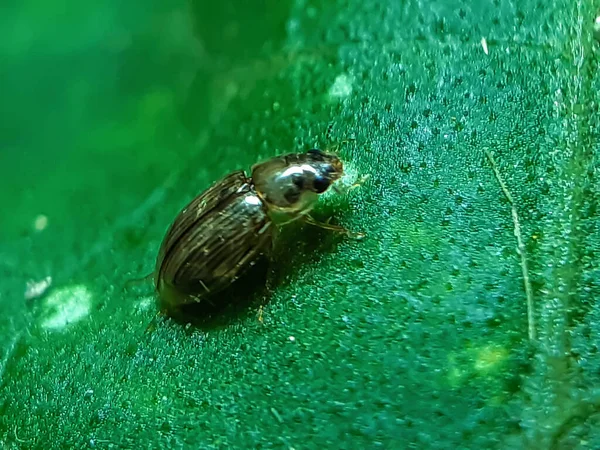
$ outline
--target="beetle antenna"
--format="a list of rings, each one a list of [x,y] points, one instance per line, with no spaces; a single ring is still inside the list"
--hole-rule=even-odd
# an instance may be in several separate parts
[[[329,122],[326,132],[326,136],[327,144],[326,150],[335,153],[343,146],[351,142],[356,141],[356,138],[353,136],[347,137],[340,141],[334,142],[332,132],[334,126],[334,122]]]

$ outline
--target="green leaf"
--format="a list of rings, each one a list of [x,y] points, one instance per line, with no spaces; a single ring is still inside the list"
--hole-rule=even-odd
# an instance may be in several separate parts
[[[3,79],[0,166],[2,221],[0,240],[0,339],[0,443],[8,448],[144,448],[148,447],[235,448],[598,448],[600,310],[599,219],[599,49],[593,1],[394,1],[230,2],[174,2],[169,7],[145,4],[110,9],[104,4],[73,12],[83,20],[53,12],[54,29],[31,3],[9,5],[1,20]],[[281,237],[274,285],[264,290],[260,276],[222,295],[241,302],[210,321],[188,325],[155,316],[157,309],[151,284],[126,288],[127,281],[151,272],[163,233],[182,206],[220,177],[278,154],[327,145],[325,133],[331,121],[334,139],[356,138],[339,150],[352,176],[370,175],[368,181],[346,197],[326,196],[315,214],[367,235],[359,241],[294,224]],[[258,305],[266,300],[262,323],[258,319]]]

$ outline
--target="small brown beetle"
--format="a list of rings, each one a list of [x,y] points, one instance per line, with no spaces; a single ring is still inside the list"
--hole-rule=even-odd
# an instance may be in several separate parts
[[[178,215],[166,233],[158,254],[154,275],[155,287],[166,309],[176,308],[183,305],[201,301],[225,289],[260,257],[269,254],[278,226],[301,219],[308,223],[348,234],[353,234],[339,226],[316,222],[309,214],[321,194],[328,190],[344,174],[343,163],[336,155],[313,149],[305,153],[292,153],[273,158],[252,166],[250,178],[241,170],[229,174],[192,200]]]

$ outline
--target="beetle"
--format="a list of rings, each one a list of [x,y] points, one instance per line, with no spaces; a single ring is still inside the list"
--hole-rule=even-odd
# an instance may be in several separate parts
[[[358,237],[363,235],[351,232],[340,226],[318,222],[309,215],[319,197],[337,182],[344,173],[343,163],[336,155],[315,148],[302,153],[291,153],[275,157],[252,166],[250,177],[242,170],[233,172],[216,182],[181,210],[167,231],[160,246],[153,275],[155,288],[164,307],[168,310],[212,298],[232,284],[260,258],[270,254],[278,227],[299,220],[331,230]]]

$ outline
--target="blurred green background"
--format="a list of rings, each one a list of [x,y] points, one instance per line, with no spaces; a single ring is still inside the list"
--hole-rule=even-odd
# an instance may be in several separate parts
[[[600,448],[599,272],[599,51],[594,22],[600,11],[593,0],[543,2],[535,0],[291,1],[59,2],[4,0],[0,17],[0,306],[0,448],[566,448]],[[146,331],[156,311],[150,284],[124,289],[125,281],[149,273],[165,230],[183,205],[223,175],[275,155],[325,144],[324,132],[331,121],[335,138],[356,137],[340,152],[352,174],[370,174],[368,183],[345,198],[324,198],[316,214],[368,235],[358,242],[299,226],[290,227],[281,245],[288,250],[272,293],[255,286],[241,293],[251,304],[227,312],[211,326],[188,326],[163,318]],[[510,205],[485,153],[492,152],[501,178],[512,194],[524,245],[536,324],[528,324],[523,275]],[[51,285],[42,295],[26,293],[27,285],[51,278]],[[257,303],[266,300],[263,324],[257,320]]]

